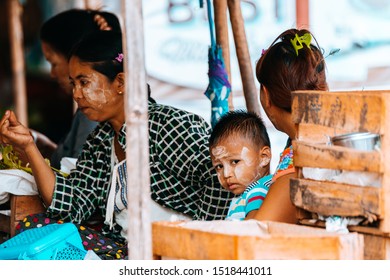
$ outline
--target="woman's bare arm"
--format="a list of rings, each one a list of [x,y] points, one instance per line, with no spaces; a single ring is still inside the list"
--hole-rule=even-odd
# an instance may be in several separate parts
[[[291,223],[297,223],[296,212],[296,208],[292,203],[290,199],[290,178],[296,178],[296,173],[292,173],[280,177],[272,184],[265,198],[261,207],[255,212],[254,219],[266,221],[265,220],[282,222]]]

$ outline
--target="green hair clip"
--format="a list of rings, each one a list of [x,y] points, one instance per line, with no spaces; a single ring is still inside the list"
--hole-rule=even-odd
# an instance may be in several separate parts
[[[303,48],[303,44],[305,44],[310,50],[310,46],[312,38],[312,37],[310,33],[305,33],[304,35],[299,37],[298,34],[295,34],[295,38],[290,40],[296,52],[297,57],[298,55],[298,51]]]

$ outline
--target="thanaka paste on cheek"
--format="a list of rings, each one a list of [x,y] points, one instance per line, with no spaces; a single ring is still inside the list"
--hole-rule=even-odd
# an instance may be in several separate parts
[[[250,158],[250,151],[247,147],[243,147],[241,152],[241,156],[247,166],[251,166],[253,164],[254,160],[251,156]]]
[[[91,105],[95,105],[99,109],[103,107],[107,102],[107,96],[112,95],[111,90],[108,90],[103,87],[102,89],[100,86],[98,77],[92,73],[90,85],[88,87],[82,88],[82,92],[84,97]]]
[[[235,177],[239,179],[242,182],[246,182],[244,183],[248,184],[254,181],[259,175],[257,170],[258,169],[253,167],[254,160],[250,155],[250,151],[247,147],[243,147],[241,153],[241,157],[243,161],[246,164],[242,165],[238,165],[235,169]],[[251,170],[254,172],[249,172],[249,170]]]

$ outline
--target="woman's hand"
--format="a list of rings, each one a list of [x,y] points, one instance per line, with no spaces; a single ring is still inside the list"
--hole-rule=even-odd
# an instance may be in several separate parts
[[[101,30],[108,31],[112,29],[108,24],[104,17],[100,16],[102,15],[96,14],[94,17],[94,21],[96,22],[100,29]]]
[[[28,161],[25,154],[25,150],[28,145],[34,144],[33,138],[29,131],[29,129],[23,126],[17,119],[15,115],[12,111],[7,110],[4,115],[0,122],[0,143],[7,145],[12,145],[13,149],[17,154],[19,159],[23,164],[24,167]]]
[[[41,196],[46,205],[50,205],[51,204],[55,183],[55,176],[49,165],[48,165],[35,144],[33,137],[29,129],[21,124],[17,119],[15,115],[12,111],[8,110],[6,112],[0,121],[0,144],[5,144],[12,145],[15,150],[25,158],[26,162],[29,162],[36,183]]]
[[[24,152],[26,148],[30,145],[34,145],[34,140],[31,134],[29,129],[22,125],[17,119],[13,111],[7,110],[4,115],[0,122],[0,144],[12,145],[15,150],[19,152]]]

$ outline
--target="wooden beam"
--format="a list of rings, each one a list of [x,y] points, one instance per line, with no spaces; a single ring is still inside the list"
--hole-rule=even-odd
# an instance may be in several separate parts
[[[259,92],[255,85],[252,63],[250,56],[246,35],[243,16],[241,10],[241,0],[228,0],[228,6],[232,28],[236,51],[236,53],[239,65],[243,90],[246,103],[247,111],[254,112],[260,115],[260,111]]]
[[[12,87],[15,105],[15,112],[18,119],[23,125],[28,126],[27,97],[25,74],[25,59],[24,54],[23,39],[22,16],[22,7],[21,3],[17,0],[8,0],[9,24],[10,43],[12,75]]]
[[[301,28],[310,29],[309,20],[309,0],[296,0],[296,25],[297,29],[303,29]]]
[[[339,146],[333,146],[309,143],[295,140],[293,141],[294,157],[294,165],[297,167],[306,167],[325,168],[339,170],[361,171],[370,172],[376,172],[378,173],[382,171],[381,158],[381,153],[378,151],[360,151]]]
[[[347,229],[351,232],[357,232],[364,237],[364,260],[386,260],[390,259],[390,238],[389,233],[384,232],[378,229],[378,228],[362,226],[354,226],[350,225]],[[308,219],[299,220],[299,224],[309,226],[325,228],[325,222],[323,221]]]
[[[381,137],[381,143],[382,165],[383,170],[382,185],[382,193],[381,197],[385,215],[383,220],[380,225],[381,230],[386,232],[390,232],[390,94],[383,94],[382,96],[381,121],[382,126],[380,130],[385,132]]]
[[[128,235],[129,259],[145,260],[152,259],[152,249],[150,215],[150,184],[149,163],[148,108],[147,104],[148,96],[146,78],[144,51],[144,36],[142,5],[142,0],[138,0],[130,1],[122,0],[122,16],[124,20],[123,33],[124,54],[125,58],[124,63],[126,82],[125,108],[127,137],[126,135],[126,151],[128,199],[129,202],[128,213],[129,222]]]
[[[161,221],[153,223],[153,251],[157,260],[163,257],[196,260],[202,259],[207,260],[221,260],[288,259],[363,259],[363,236],[355,233],[342,235],[328,232],[322,229],[311,228],[305,226],[273,222],[258,222],[255,229],[250,227],[251,221],[240,222],[240,234],[235,234],[231,227],[238,226],[234,224],[230,225],[226,222],[225,228],[218,226],[218,221],[202,221],[202,229],[186,227],[177,223]]]
[[[216,38],[217,45],[221,46],[225,67],[228,77],[230,83],[232,86],[232,83],[230,57],[229,34],[228,30],[227,17],[227,0],[213,0],[214,14],[214,18]],[[228,99],[229,106],[229,110],[234,110],[233,97],[233,87]]]
[[[290,198],[294,205],[308,211],[326,216],[331,216],[335,215],[344,216],[365,216],[373,214],[383,217],[380,198],[381,188],[371,187],[363,187],[337,183],[333,182],[317,181],[305,179],[291,179],[290,184]]]
[[[381,122],[383,103],[382,95],[385,94],[385,91],[360,91],[338,92],[310,91],[297,91],[292,93],[292,118],[295,124],[311,124],[320,125],[351,132],[363,132],[368,131],[374,133],[383,134]]]

